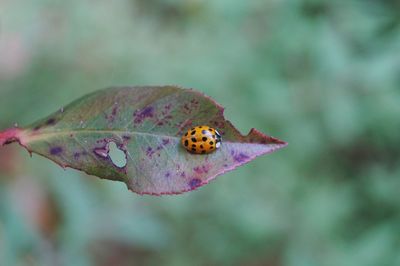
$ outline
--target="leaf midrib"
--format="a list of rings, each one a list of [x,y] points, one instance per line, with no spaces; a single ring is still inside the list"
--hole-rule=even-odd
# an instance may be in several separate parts
[[[167,135],[152,133],[137,131],[114,130],[103,130],[89,129],[91,130],[85,129],[81,129],[79,130],[75,130],[63,131],[43,133],[33,133],[33,135],[31,130],[26,134],[22,134],[20,137],[23,143],[29,143],[39,141],[45,139],[50,139],[57,136],[62,135],[67,135],[81,133],[93,133],[115,134],[119,133],[120,134],[139,135],[157,137],[161,138],[165,138],[180,139],[181,137],[171,135]],[[241,142],[223,141],[226,143],[243,143]],[[246,143],[249,144],[261,144],[259,143]]]
[[[23,142],[27,143],[39,141],[45,139],[50,139],[58,136],[75,134],[84,133],[91,134],[89,133],[98,134],[119,134],[140,135],[149,136],[161,138],[169,138],[180,139],[180,137],[169,135],[152,133],[136,131],[114,130],[107,130],[84,129],[80,130],[73,130],[53,132],[41,133],[36,133],[32,134],[32,132],[30,132],[23,136],[22,137],[25,141]]]

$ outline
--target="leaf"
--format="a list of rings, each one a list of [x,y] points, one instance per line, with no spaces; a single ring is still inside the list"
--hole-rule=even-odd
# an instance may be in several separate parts
[[[83,97],[48,117],[25,128],[12,128],[0,133],[0,145],[17,141],[29,151],[39,154],[52,160],[63,167],[71,167],[102,178],[125,182],[130,190],[140,194],[177,194],[195,189],[207,183],[218,175],[222,174],[252,160],[259,155],[270,153],[287,145],[285,142],[265,135],[253,128],[247,136],[242,136],[223,116],[223,108],[210,98],[196,91],[171,86],[161,87],[124,87],[101,90]],[[200,155],[188,153],[180,143],[181,135],[192,127],[199,125],[209,125],[217,129],[222,134],[222,146],[212,154]],[[110,148],[112,144],[117,147],[116,151],[123,152],[123,162],[116,162]]]

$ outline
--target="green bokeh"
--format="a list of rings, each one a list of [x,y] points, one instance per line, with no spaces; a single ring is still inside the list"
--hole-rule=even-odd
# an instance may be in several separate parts
[[[96,1],[2,0],[0,4],[0,129],[16,124],[25,125],[50,113],[84,94],[113,85],[178,85],[199,89],[226,107],[226,116],[245,134],[252,127],[289,142],[288,147],[276,153],[262,157],[223,176],[196,191],[178,196],[139,196],[128,191],[124,184],[98,179],[70,169],[64,170],[43,158],[29,155],[15,144],[0,149],[0,265],[230,265],[317,266],[400,265],[400,5],[398,1],[257,0],[251,1],[215,0],[142,0]]]

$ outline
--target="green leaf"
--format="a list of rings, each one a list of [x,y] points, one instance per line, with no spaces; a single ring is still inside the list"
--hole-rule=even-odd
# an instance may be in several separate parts
[[[247,136],[242,136],[223,116],[223,108],[210,98],[196,91],[171,86],[161,87],[124,87],[101,90],[76,100],[65,108],[25,128],[12,128],[0,133],[0,145],[17,141],[29,151],[39,154],[52,160],[63,167],[71,167],[102,178],[125,182],[130,190],[140,194],[176,194],[195,189],[207,183],[218,175],[250,161],[260,155],[272,152],[287,145],[284,141],[264,135],[253,128]],[[201,155],[188,153],[180,143],[181,136],[190,128],[199,125],[208,125],[217,129],[222,134],[222,146],[213,153]]]

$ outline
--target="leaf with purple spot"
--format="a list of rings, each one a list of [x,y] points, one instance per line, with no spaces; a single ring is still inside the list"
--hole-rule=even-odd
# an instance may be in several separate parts
[[[250,161],[259,155],[270,153],[287,145],[284,141],[263,134],[254,128],[245,136],[241,135],[229,121],[225,120],[222,107],[212,99],[194,90],[184,89],[173,86],[161,87],[127,87],[106,89],[87,95],[48,117],[24,128],[13,128],[0,132],[0,146],[17,141],[29,151],[47,157],[63,167],[71,167],[102,178],[124,182],[130,190],[140,194],[177,194],[195,189],[207,183],[218,175],[222,174]],[[206,125],[216,128],[222,136],[222,146],[213,153],[201,155],[189,153],[180,143],[181,136],[189,129],[199,125]],[[117,162],[113,154],[114,148],[124,155],[122,162]]]

